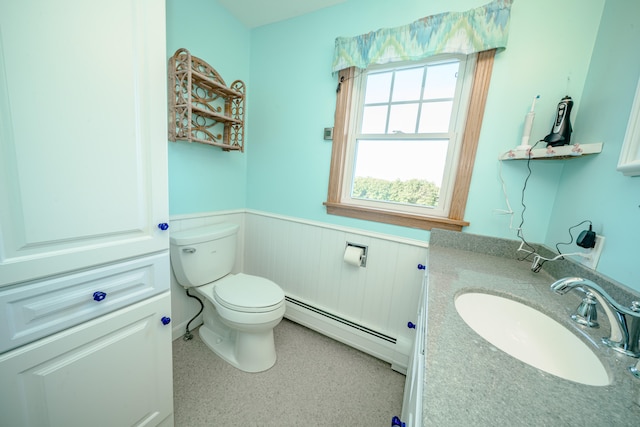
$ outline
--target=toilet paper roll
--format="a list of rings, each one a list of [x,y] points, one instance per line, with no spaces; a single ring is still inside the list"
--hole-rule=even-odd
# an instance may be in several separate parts
[[[347,246],[344,255],[344,261],[348,264],[360,267],[362,258],[364,254],[364,249],[362,248],[351,246]]]

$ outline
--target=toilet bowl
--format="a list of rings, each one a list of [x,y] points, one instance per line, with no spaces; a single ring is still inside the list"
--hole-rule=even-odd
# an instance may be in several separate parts
[[[276,354],[273,333],[273,329],[283,318],[285,310],[284,292],[274,283],[259,277],[242,274],[226,276],[218,281],[195,288],[196,292],[205,298],[204,325],[200,327],[199,334],[203,341],[213,352],[232,365],[246,372],[258,372],[266,370],[276,363]],[[259,298],[252,298],[247,302],[242,302],[250,290],[255,289],[258,285],[269,290],[261,295],[268,294],[264,303],[259,302]],[[224,288],[226,299],[217,293],[217,288]]]
[[[283,290],[275,283],[265,278],[246,274],[230,274],[235,258],[237,225],[224,223],[176,232],[171,235],[171,261],[176,278],[183,287],[192,288],[204,302],[203,319],[204,323],[199,330],[200,336],[205,344],[216,354],[233,366],[246,372],[258,372],[266,370],[276,363],[276,353],[273,335],[273,329],[283,318],[285,311],[285,296]]]

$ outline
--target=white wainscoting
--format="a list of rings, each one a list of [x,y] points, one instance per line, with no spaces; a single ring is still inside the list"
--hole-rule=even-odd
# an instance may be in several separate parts
[[[245,272],[269,278],[281,286],[287,296],[394,339],[395,343],[383,340],[338,321],[334,321],[288,302],[286,317],[389,362],[402,373],[406,368],[415,330],[407,327],[409,321],[416,322],[418,302],[424,271],[417,268],[417,264],[425,264],[428,252],[426,243],[323,224],[248,211],[245,221]],[[344,262],[343,257],[347,242],[368,246],[366,267],[356,267]]]
[[[176,231],[226,221],[241,225],[237,262],[234,271],[266,277],[282,287],[288,299],[285,317],[391,363],[393,368],[401,372],[405,371],[415,332],[406,326],[409,321],[415,322],[424,271],[417,268],[417,264],[426,264],[428,243],[419,241],[260,212],[244,211],[219,212],[171,217],[171,230]],[[174,339],[182,336],[187,323],[199,309],[198,302],[188,297],[172,276],[172,317],[174,321]],[[343,257],[347,242],[368,246],[366,267],[355,267],[344,262]],[[336,320],[291,302],[291,298],[340,319]],[[191,324],[191,330],[202,322],[198,319]]]

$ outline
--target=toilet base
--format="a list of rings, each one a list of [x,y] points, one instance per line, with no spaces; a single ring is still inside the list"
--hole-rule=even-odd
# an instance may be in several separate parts
[[[233,366],[243,371],[251,373],[259,372],[267,370],[275,364],[276,360],[276,353],[272,329],[256,333],[233,331],[226,336],[222,336],[216,333],[205,324],[200,327],[199,334],[202,340],[214,353]]]

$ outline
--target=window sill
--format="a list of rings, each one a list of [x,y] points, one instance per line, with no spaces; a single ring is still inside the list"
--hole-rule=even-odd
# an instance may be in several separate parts
[[[455,231],[461,231],[463,226],[468,226],[469,222],[462,220],[458,220],[446,218],[442,218],[396,212],[363,207],[354,205],[349,205],[340,203],[324,202],[328,214],[348,217],[365,220],[428,230],[433,228],[437,228]]]

